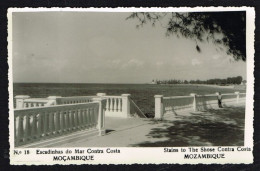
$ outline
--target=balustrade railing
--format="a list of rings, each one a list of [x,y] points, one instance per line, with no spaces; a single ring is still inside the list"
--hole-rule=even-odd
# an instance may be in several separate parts
[[[53,137],[59,136],[76,131],[86,129],[96,129],[100,131],[100,135],[104,133],[104,111],[105,101],[101,99],[99,102],[95,102],[78,104],[73,104],[59,105],[47,107],[30,108],[22,109],[14,109],[14,131],[15,145],[18,146],[46,139]]]
[[[117,117],[131,117],[131,112],[137,112],[139,117],[143,117],[145,116],[140,109],[133,101],[131,104],[130,95],[131,94],[123,94],[120,96],[108,96],[104,93],[97,93],[97,95],[95,96],[80,96],[66,97],[54,96],[50,96],[47,98],[30,98],[30,96],[28,96],[22,95],[14,97],[16,98],[16,109],[21,109],[25,108],[38,107],[46,106],[61,105],[71,104],[86,103],[93,102],[93,99],[99,97],[105,100],[106,102],[105,112],[106,116]],[[131,106],[131,110],[130,112],[130,108]]]
[[[114,112],[121,113],[122,111],[122,97],[120,96],[104,96],[105,99],[106,97],[106,112]]]
[[[56,103],[59,104],[71,104],[82,103],[86,103],[91,102],[94,100],[92,99],[98,96],[73,96],[71,97],[60,97],[56,98]]]
[[[91,102],[94,100],[92,99],[98,96],[80,96],[66,97],[54,96],[50,96],[46,98],[30,98],[30,96],[20,95],[15,97],[16,101],[16,109],[28,108],[35,107],[49,106],[56,105],[68,104],[85,103]]]
[[[222,94],[222,95],[217,93],[212,95],[201,95],[191,94],[191,96],[182,96],[164,97],[161,95],[155,95],[155,118],[160,119],[162,118],[164,114],[173,113],[177,110],[184,109],[193,109],[193,111],[204,111],[208,109],[208,108],[217,107],[218,105],[218,99],[220,95],[222,100],[222,104],[225,104],[237,102],[237,103],[240,101],[245,100],[246,94],[247,93],[243,93],[235,92],[236,93]]]
[[[28,99],[24,100],[23,108],[39,107],[52,105],[53,104],[48,102],[51,100],[46,99],[35,98],[31,99]]]

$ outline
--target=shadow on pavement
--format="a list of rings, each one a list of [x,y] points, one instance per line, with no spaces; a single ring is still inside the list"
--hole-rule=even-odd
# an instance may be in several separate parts
[[[190,146],[243,146],[244,142],[244,131],[245,111],[245,107],[226,107],[221,109],[210,109],[203,113],[193,113],[189,116],[175,116],[175,120],[152,121],[148,124],[162,124],[162,126],[152,129],[147,136],[152,141],[147,141],[132,145],[138,147],[167,147]],[[153,138],[158,138],[158,141],[154,141]],[[168,139],[161,141],[160,138]]]

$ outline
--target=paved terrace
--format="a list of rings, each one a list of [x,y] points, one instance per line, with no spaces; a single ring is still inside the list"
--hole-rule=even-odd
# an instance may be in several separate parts
[[[199,112],[195,113],[191,111],[183,111],[165,117],[161,122],[153,119],[127,118],[120,118],[106,117],[106,136],[89,136],[81,135],[80,138],[76,138],[72,141],[59,143],[58,147],[155,147],[202,146],[243,146],[244,132],[245,105],[242,103],[228,106],[221,109],[211,109],[206,112]],[[46,147],[53,147],[51,146],[43,146]],[[226,137],[233,137],[231,139]]]

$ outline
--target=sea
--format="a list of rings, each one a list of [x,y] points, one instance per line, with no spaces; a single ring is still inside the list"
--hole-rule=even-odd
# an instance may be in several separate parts
[[[233,93],[236,91],[245,92],[245,89],[237,88],[229,88],[218,86],[193,85],[185,84],[166,85],[148,84],[109,84],[75,83],[13,83],[13,96],[20,95],[28,95],[32,98],[45,98],[49,96],[60,96],[64,97],[73,96],[82,96],[95,95],[98,93],[105,93],[108,95],[113,95],[130,94],[133,100],[146,115],[154,114],[154,95],[173,96],[181,96],[190,95],[191,93],[195,93],[200,95],[211,94],[215,94],[216,92],[227,93]]]

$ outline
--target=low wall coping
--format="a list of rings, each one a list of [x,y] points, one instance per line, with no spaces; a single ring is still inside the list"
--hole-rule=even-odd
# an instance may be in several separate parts
[[[26,99],[31,97],[27,95],[26,95],[18,95],[14,97],[17,99]]]
[[[132,94],[123,94],[120,96],[127,97],[131,95]]]

